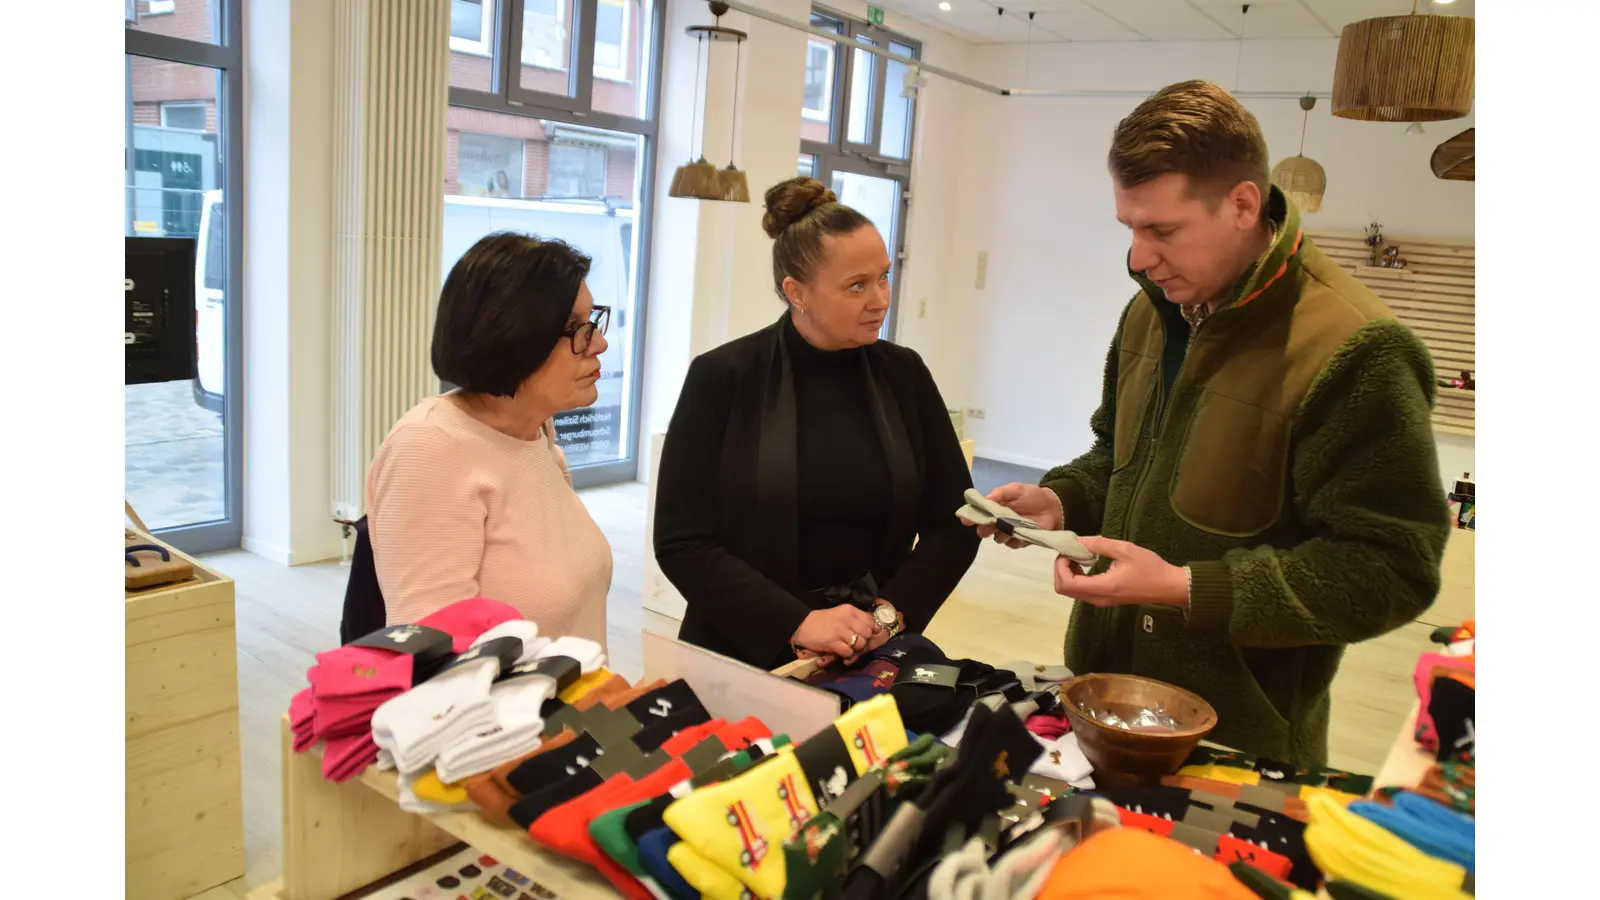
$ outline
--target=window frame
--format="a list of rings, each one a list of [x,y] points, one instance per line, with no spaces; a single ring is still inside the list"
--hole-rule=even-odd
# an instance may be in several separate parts
[[[823,81],[823,93],[820,109],[806,106],[803,92],[801,112],[802,117],[814,122],[829,123],[833,105],[833,96],[837,79],[839,48],[839,44],[808,34],[807,48],[808,60],[806,72],[810,71],[809,56],[813,48],[825,43],[830,57],[828,68],[832,70]]]
[[[158,111],[160,126],[164,128],[171,128],[178,127],[169,124],[167,120],[169,109],[178,108],[199,108],[202,112],[202,121],[204,117],[204,113],[206,105],[204,101],[191,101],[180,100],[176,101],[163,101],[158,104]],[[205,129],[202,124],[201,132]]]
[[[638,67],[633,79],[643,92],[643,114],[635,117],[593,108],[595,26],[599,0],[572,0],[576,14],[570,36],[569,96],[524,89],[520,84],[521,38],[524,10],[522,0],[500,0],[495,25],[501,39],[495,44],[490,91],[449,86],[448,105],[631,135],[639,138],[637,190],[639,201],[634,211],[633,313],[631,325],[633,371],[627,374],[632,400],[627,418],[626,458],[615,461],[577,467],[571,471],[573,486],[580,489],[636,479],[643,441],[641,437],[645,337],[648,327],[647,291],[653,243],[655,193],[662,82],[662,59],[667,17],[666,0],[641,0],[641,16],[633,20],[626,0],[623,6],[637,33],[639,45],[636,61],[624,63]]]
[[[218,153],[224,169],[223,194],[226,204],[226,264],[224,322],[223,420],[224,512],[222,520],[157,530],[157,535],[181,551],[192,555],[240,547],[242,536],[243,508],[243,329],[244,313],[242,224],[245,218],[243,181],[244,99],[243,94],[244,72],[241,0],[204,0],[212,7],[214,43],[189,40],[130,27],[124,30],[125,67],[137,56],[217,70]],[[133,123],[129,115],[126,161],[128,185],[133,183]],[[130,89],[124,99],[130,112],[133,103]]]
[[[496,15],[499,9],[508,0],[480,0],[481,29],[482,39],[478,40],[458,37],[452,34],[449,39],[449,47],[451,51],[467,53],[483,57],[492,57],[495,43],[494,31]]]
[[[629,31],[631,24],[631,0],[598,0],[597,9],[598,16],[598,5],[614,5],[620,7],[622,16],[619,43],[618,47],[620,67],[598,66],[599,71],[594,71],[594,77],[618,83],[631,83],[628,74],[628,61],[627,51]],[[641,4],[649,0],[640,0]],[[594,33],[598,36],[598,27]]]
[[[923,42],[819,4],[812,7],[810,13],[842,24],[835,46],[835,78],[831,83],[830,140],[826,142],[800,140],[799,154],[813,158],[814,178],[831,188],[835,171],[896,181],[901,188],[894,247],[889,248],[893,268],[891,309],[884,333],[892,340],[898,327],[903,269],[907,261],[906,249],[911,199],[910,175],[914,152],[918,104],[914,97],[910,102],[906,157],[901,159],[882,156],[880,147],[886,99],[888,60],[877,55],[872,71],[872,107],[868,115],[866,142],[850,142],[848,117],[851,87],[856,74],[856,46],[865,38],[880,48],[892,48],[897,44],[912,50],[912,58],[921,61]]]

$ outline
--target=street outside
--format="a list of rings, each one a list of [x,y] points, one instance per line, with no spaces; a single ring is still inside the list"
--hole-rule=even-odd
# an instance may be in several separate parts
[[[125,387],[125,496],[149,529],[156,530],[221,520],[224,516],[225,477],[222,417],[195,404],[190,380]]]

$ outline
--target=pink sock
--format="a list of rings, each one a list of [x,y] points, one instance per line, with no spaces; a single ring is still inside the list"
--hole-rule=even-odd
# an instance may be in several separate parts
[[[392,695],[412,687],[412,665],[414,658],[409,654],[368,647],[344,646],[317,654],[318,665],[314,685],[317,701],[337,696]],[[446,632],[454,638],[453,652],[464,652],[481,633],[504,622],[520,619],[520,614],[508,605],[485,598],[471,598],[450,605],[422,619],[418,624]]]
[[[1058,738],[1070,731],[1070,723],[1064,716],[1059,718],[1054,716],[1041,714],[1032,716],[1026,720],[1025,725],[1028,731],[1041,737],[1051,740]]]
[[[1437,734],[1429,712],[1432,684],[1434,679],[1433,670],[1437,667],[1448,667],[1472,672],[1475,667],[1475,657],[1454,657],[1436,653],[1429,653],[1421,656],[1414,671],[1414,682],[1420,701],[1415,738],[1420,745],[1429,750],[1437,750]]]
[[[343,782],[355,777],[376,760],[378,748],[369,734],[332,739],[326,742],[322,764],[322,769],[325,779],[336,782]]]
[[[292,698],[289,710],[291,730],[293,734],[295,752],[304,752],[316,742],[316,734],[314,724],[314,702],[309,688],[299,692]]]

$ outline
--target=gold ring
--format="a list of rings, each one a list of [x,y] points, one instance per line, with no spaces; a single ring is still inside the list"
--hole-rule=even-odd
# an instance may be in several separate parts
[[[859,640],[859,636],[853,632],[848,642],[848,646],[852,649],[855,648]]]

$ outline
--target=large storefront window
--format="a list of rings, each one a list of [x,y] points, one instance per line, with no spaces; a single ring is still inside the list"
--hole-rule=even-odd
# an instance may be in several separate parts
[[[218,47],[221,28],[235,8],[215,0],[139,0],[128,5],[125,64],[125,233],[130,239],[173,238],[193,241],[193,280],[184,284],[184,293],[192,292],[196,337],[192,380],[125,386],[125,495],[147,526],[191,553],[239,545],[239,435],[234,431],[239,398],[230,395],[238,370],[230,348],[238,347],[237,249],[229,220],[237,216],[237,156],[232,139],[238,110],[237,47]]]
[[[588,285],[597,303],[613,309],[596,405],[556,417],[557,436],[580,486],[630,479],[635,473],[642,264],[648,259],[647,230],[647,177],[655,134],[653,65],[657,28],[654,2],[635,0],[530,0],[472,3],[455,0],[452,23],[459,14],[464,25],[451,33],[451,106],[448,117],[443,263],[445,273],[476,240],[493,231],[506,230],[565,240],[593,257]],[[478,34],[508,34],[514,39],[490,50],[485,41],[466,46],[470,17],[457,6],[473,6],[483,18]],[[594,27],[587,46],[572,46],[570,23],[584,21],[585,5],[592,7]],[[512,54],[516,80],[502,86],[496,79],[504,54]]]

